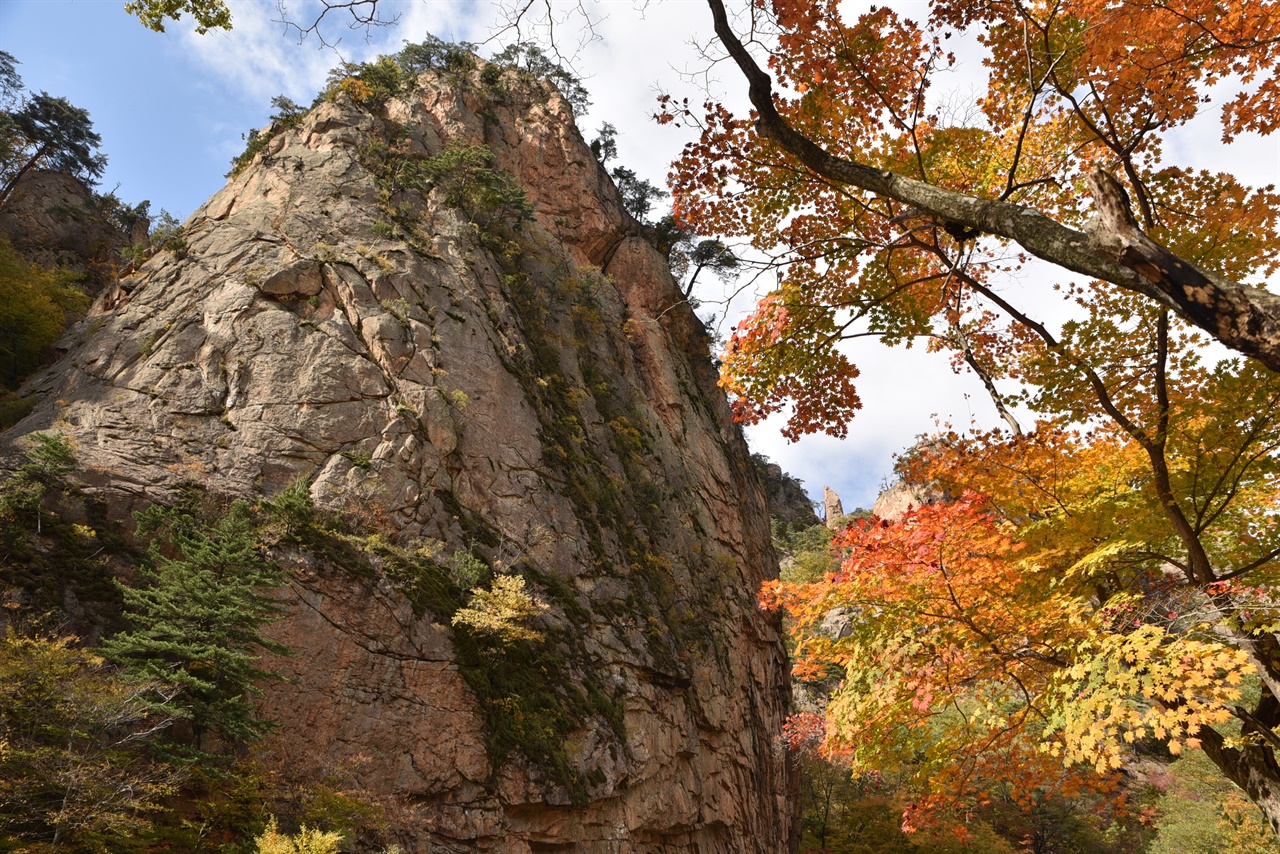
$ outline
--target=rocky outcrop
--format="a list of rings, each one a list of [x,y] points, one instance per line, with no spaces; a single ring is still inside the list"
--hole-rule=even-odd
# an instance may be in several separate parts
[[[791,530],[800,530],[822,523],[814,511],[814,505],[804,489],[803,482],[785,471],[777,464],[760,455],[753,455],[759,473],[764,483],[769,510],[771,517]]]
[[[828,486],[823,487],[824,522],[827,526],[834,529],[840,526],[845,514],[841,500],[838,494]]]
[[[267,686],[262,711],[283,723],[279,750],[299,768],[322,759],[354,771],[366,792],[398,805],[400,839],[409,851],[780,852],[794,842],[791,771],[774,742],[788,707],[788,672],[777,620],[755,607],[755,591],[775,571],[763,490],[715,379],[701,326],[682,300],[661,256],[641,239],[559,97],[509,73],[497,88],[477,74],[452,80],[425,75],[412,93],[370,110],[341,95],[269,141],[257,160],[186,221],[184,252],[161,251],[102,301],[76,332],[68,356],[27,386],[43,400],[7,437],[53,428],[73,437],[89,485],[120,515],[187,482],[229,496],[268,497],[304,477],[317,503],[368,525],[405,549],[437,558],[469,552],[495,572],[519,572],[552,607],[539,624],[549,640],[524,658],[478,655],[413,579],[376,560],[356,571],[335,552],[295,555],[285,615],[272,630],[296,655],[272,662],[289,680]],[[460,170],[415,182],[442,154],[484,144],[495,169],[515,176],[534,207],[533,222],[504,225],[453,180],[491,182],[495,173]],[[535,750],[531,698],[496,687],[498,670],[549,691],[554,744]]]
[[[872,513],[875,517],[892,522],[898,521],[908,513],[920,507],[936,503],[944,497],[935,489],[904,481],[899,481],[880,493],[872,509]]]
[[[59,267],[81,274],[85,286],[94,294],[106,284],[120,262],[120,250],[133,242],[146,241],[146,219],[138,220],[136,234],[130,235],[107,214],[102,203],[87,186],[65,172],[34,170],[24,175],[0,210],[0,236],[4,236],[27,258],[46,267]]]

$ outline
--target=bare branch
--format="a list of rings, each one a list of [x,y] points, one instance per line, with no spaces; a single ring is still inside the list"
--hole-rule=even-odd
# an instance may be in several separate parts
[[[553,3],[553,0],[502,0],[498,3],[500,23],[481,44],[535,44],[544,49],[546,54],[568,70],[578,75],[574,65],[587,45],[600,38],[597,28],[603,16],[593,13],[589,0]],[[565,27],[575,20],[580,22],[581,30],[572,47],[565,43]]]
[[[341,19],[346,12],[346,27],[354,31],[363,30],[367,42],[371,29],[390,26],[398,22],[400,15],[385,16],[381,13],[386,7],[379,8],[380,0],[320,0],[321,9],[308,25],[292,19],[287,8],[287,0],[276,0],[277,17],[276,22],[284,25],[286,33],[296,31],[299,43],[313,36],[321,48],[336,48],[342,38],[329,42],[322,25],[331,12]]]

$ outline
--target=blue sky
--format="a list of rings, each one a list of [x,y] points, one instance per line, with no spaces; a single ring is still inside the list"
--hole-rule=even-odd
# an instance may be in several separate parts
[[[227,142],[261,121],[270,102],[257,103],[208,74],[187,49],[180,32],[152,33],[122,11],[123,0],[6,0],[0,4],[0,47],[16,56],[26,88],[63,97],[89,111],[110,160],[101,187],[107,191],[119,184],[118,196],[131,204],[149,198],[155,209],[163,207],[184,218],[222,185],[228,162]]]
[[[337,52],[318,49],[314,40],[300,45],[275,22],[275,0],[232,0],[234,30],[197,36],[186,21],[171,25],[164,34],[151,32],[122,10],[125,0],[0,0],[0,48],[16,56],[26,88],[65,97],[90,113],[110,160],[101,186],[133,204],[146,199],[184,219],[223,185],[230,160],[243,149],[242,133],[266,123],[272,96],[283,93],[307,105],[339,58],[358,60],[399,49],[404,40],[419,41],[427,31],[446,38],[482,41],[490,34],[497,4],[472,0],[383,0],[384,8],[401,16],[397,26],[374,32],[368,44],[360,33],[329,32],[343,37]],[[749,430],[751,445],[803,479],[814,498],[827,483],[842,494],[846,508],[869,506],[892,467],[892,456],[944,420],[959,427],[995,425],[995,416],[976,379],[952,374],[945,357],[915,349],[888,351],[875,342],[859,342],[851,354],[864,370],[858,387],[865,406],[843,442],[819,435],[791,445],[781,439],[776,421]],[[650,122],[658,89],[699,97],[695,84],[706,82],[733,106],[745,101],[741,83],[726,69],[720,82],[695,73],[706,68],[691,40],[707,38],[710,17],[702,0],[605,0],[595,42],[585,45],[573,65],[593,95],[593,107],[581,126],[588,140],[606,120],[619,128],[619,161],[659,184],[689,133]],[[1221,144],[1215,111],[1208,110],[1167,148],[1172,161],[1201,168],[1232,168],[1255,184],[1280,183],[1280,139],[1248,138],[1227,150]],[[981,63],[963,57],[948,86],[962,97],[982,81]],[[562,44],[572,44],[575,21],[563,21],[558,32]],[[894,3],[908,13],[924,9],[923,2]],[[712,282],[701,295],[709,302],[722,295]],[[732,319],[750,307],[741,300],[727,312]],[[304,16],[306,0],[290,0],[291,9]]]
[[[285,94],[307,105],[323,84],[327,70],[343,59],[362,60],[401,48],[405,40],[419,41],[427,32],[453,40],[483,41],[491,32],[497,4],[472,0],[382,0],[383,7],[400,18],[394,27],[349,33],[341,25],[327,31],[331,40],[342,38],[336,49],[322,49],[314,38],[301,44],[278,23],[275,0],[232,0],[234,29],[195,35],[189,19],[168,25],[165,33],[151,32],[122,10],[125,0],[3,0],[0,4],[0,48],[16,56],[26,88],[65,97],[90,113],[110,160],[101,188],[120,186],[119,195],[131,203],[145,199],[184,218],[223,184],[230,159],[243,148],[242,133],[266,123],[272,95]],[[629,2],[605,3],[610,13],[599,30],[604,37],[584,52],[576,68],[597,97],[582,130],[589,139],[604,120],[621,128],[620,152],[628,165],[661,184],[668,164],[685,140],[669,131],[662,133],[650,120],[658,78],[673,76],[666,60],[677,61],[685,31],[707,14],[701,2],[674,0],[645,15],[638,15]],[[289,9],[301,18],[307,13],[307,0],[291,0]],[[647,78],[636,73],[636,55],[645,56]],[[656,145],[648,138],[656,132],[666,140]]]

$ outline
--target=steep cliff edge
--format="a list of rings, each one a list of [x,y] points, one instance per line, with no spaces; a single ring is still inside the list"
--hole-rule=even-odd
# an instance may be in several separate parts
[[[380,104],[345,91],[270,138],[254,162],[186,222],[185,247],[161,252],[99,301],[64,360],[28,384],[43,400],[3,441],[36,431],[59,431],[73,438],[86,480],[119,517],[187,482],[230,496],[269,497],[303,477],[318,504],[364,522],[390,544],[350,566],[338,552],[294,552],[285,615],[270,631],[296,654],[270,663],[290,680],[267,686],[261,711],[282,723],[279,750],[299,768],[326,763],[356,770],[362,789],[395,803],[411,850],[779,852],[793,843],[792,775],[774,741],[788,708],[787,668],[775,618],[754,606],[759,583],[776,572],[763,491],[715,379],[700,325],[680,297],[661,256],[642,240],[560,98],[526,78],[477,72],[447,77],[428,72],[411,92]],[[518,655],[467,641],[448,619],[455,606],[428,571],[458,557],[475,559],[488,574],[518,573],[552,608],[539,622],[547,641]],[[506,178],[523,187],[534,213],[527,222]],[[411,573],[396,562],[408,551],[428,557]]]

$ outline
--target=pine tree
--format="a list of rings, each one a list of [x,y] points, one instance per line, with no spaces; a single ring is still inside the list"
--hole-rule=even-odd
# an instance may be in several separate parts
[[[56,491],[69,489],[68,475],[75,469],[75,451],[69,440],[62,435],[34,433],[25,438],[28,448],[24,455],[25,460],[15,475],[0,482],[0,520],[7,518],[23,518],[29,514],[34,515],[36,533],[42,533],[44,512],[43,506],[47,492],[51,489]]]
[[[87,111],[71,104],[65,99],[42,92],[33,96],[14,112],[5,114],[6,144],[2,150],[6,157],[0,164],[0,175],[4,182],[0,192],[0,204],[6,202],[21,178],[34,167],[66,172],[91,185],[102,175],[106,165],[106,156],[100,153],[101,138],[92,128],[92,122]]]
[[[121,588],[133,628],[108,640],[102,649],[109,658],[140,677],[170,684],[181,691],[174,703],[190,721],[196,750],[202,749],[203,736],[210,731],[229,742],[261,737],[272,725],[255,717],[251,701],[256,681],[277,676],[259,665],[261,651],[286,654],[288,649],[258,633],[281,611],[270,591],[283,582],[283,572],[263,556],[248,503],[238,500],[213,524],[202,523],[187,509],[154,507],[139,516],[139,534],[152,536],[149,564],[140,570],[142,586]]]

